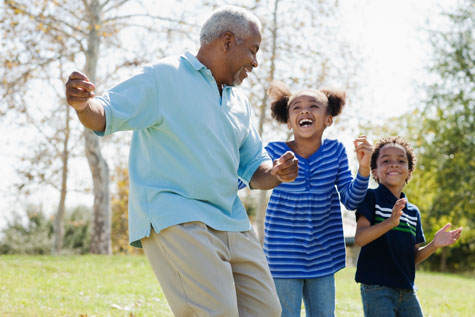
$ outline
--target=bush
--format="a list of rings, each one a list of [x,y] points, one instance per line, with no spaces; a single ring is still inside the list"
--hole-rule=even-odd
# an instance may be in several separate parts
[[[63,251],[69,251],[75,253],[83,254],[88,253],[90,249],[91,231],[91,210],[85,206],[78,206],[73,209],[66,211],[65,221],[64,226]]]
[[[26,218],[24,222],[19,214],[15,214],[14,218],[7,226],[2,233],[3,238],[0,242],[0,254],[48,254],[51,252],[53,228],[51,221],[47,219],[42,210],[41,207],[30,205],[26,207]]]
[[[53,229],[54,217],[48,218],[45,214],[40,206],[28,205],[25,211],[27,217],[23,217],[16,212],[12,221],[10,221],[0,235],[0,254],[25,254],[36,255],[51,254],[53,242]],[[63,253],[83,254],[89,252],[90,243],[91,212],[87,207],[79,206],[71,210],[67,210],[64,221]]]

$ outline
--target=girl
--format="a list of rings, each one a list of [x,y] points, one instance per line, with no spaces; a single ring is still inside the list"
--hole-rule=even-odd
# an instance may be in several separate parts
[[[369,180],[371,147],[364,136],[357,138],[354,143],[359,165],[358,175],[353,179],[349,169],[347,155],[343,144],[337,140],[323,139],[322,135],[326,128],[331,126],[334,117],[340,114],[345,102],[345,92],[330,90],[306,90],[293,94],[282,82],[273,82],[268,92],[273,101],[271,106],[272,116],[277,121],[285,124],[293,131],[294,139],[288,142],[270,142],[266,148],[271,158],[276,159],[289,150],[294,152],[299,161],[299,175],[294,182],[282,184],[274,188],[266,211],[264,248],[283,309],[282,316],[300,316],[302,296],[307,316],[333,316],[335,308],[335,294],[334,273],[345,267],[345,250],[340,205],[340,201],[349,209],[355,209],[365,196]]]

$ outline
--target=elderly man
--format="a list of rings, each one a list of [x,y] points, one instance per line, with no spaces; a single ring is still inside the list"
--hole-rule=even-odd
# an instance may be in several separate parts
[[[260,138],[251,123],[251,107],[245,96],[236,88],[258,64],[256,56],[261,41],[260,22],[256,17],[244,9],[228,6],[213,12],[202,28],[200,38],[201,46],[196,56],[186,52],[183,56],[166,58],[113,88],[99,98],[94,98],[94,85],[80,72],[72,72],[66,85],[67,101],[76,111],[81,122],[100,136],[123,130],[133,130],[129,162],[130,189],[129,208],[129,229],[131,246],[143,247],[173,312],[178,316],[280,316],[281,308],[264,254],[252,230],[245,210],[237,195],[238,178],[256,189],[270,189],[284,181],[293,181],[298,173],[298,163],[292,152],[285,153],[279,160],[272,162],[263,149]]]

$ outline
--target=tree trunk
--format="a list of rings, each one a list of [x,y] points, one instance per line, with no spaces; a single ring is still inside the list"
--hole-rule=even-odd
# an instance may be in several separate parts
[[[64,136],[62,158],[62,181],[61,185],[60,198],[54,224],[54,240],[52,254],[59,254],[61,250],[63,245],[64,225],[65,203],[67,191],[68,164],[69,154],[68,145],[70,133],[70,128],[69,124],[70,118],[70,107],[66,105],[66,114]]]
[[[92,175],[93,179],[94,197],[92,229],[91,244],[91,253],[98,254],[111,254],[111,215],[110,208],[109,185],[109,169],[107,164],[101,154],[98,137],[94,135],[92,131],[85,129],[84,134],[85,140],[86,154]]]
[[[111,254],[111,218],[109,188],[109,167],[102,155],[98,138],[91,130],[85,129],[84,133],[85,141],[85,152],[93,178],[93,187],[94,197],[93,214],[91,244],[91,253],[100,254]],[[100,43],[97,26],[101,27],[101,8],[97,0],[92,0],[87,8],[90,13],[90,32],[88,36],[88,46],[86,54],[86,59],[85,72],[91,82],[96,83],[96,74],[98,55]]]
[[[256,212],[256,221],[257,235],[261,245],[263,245],[264,237],[264,223],[265,213],[267,205],[267,191],[263,190],[259,193],[258,204]],[[279,0],[275,0],[273,15],[272,38],[272,45],[271,64],[269,74],[269,80],[270,82],[274,80],[275,68],[275,63],[277,44],[277,13]],[[267,93],[264,93],[260,108],[258,131],[261,136],[263,135],[263,131],[266,114],[267,100]]]

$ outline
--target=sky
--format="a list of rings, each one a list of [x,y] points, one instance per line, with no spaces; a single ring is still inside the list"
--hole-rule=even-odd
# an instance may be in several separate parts
[[[406,0],[393,1],[387,0],[340,0],[341,18],[341,34],[366,60],[361,66],[357,79],[359,83],[359,94],[364,97],[354,101],[353,106],[358,108],[363,116],[385,118],[398,116],[410,110],[414,96],[418,94],[416,80],[420,81],[425,76],[423,66],[431,51],[422,29],[426,27],[427,20],[436,18],[443,1],[423,0],[414,1]],[[22,203],[18,202],[11,187],[16,178],[12,165],[19,149],[26,145],[22,142],[23,136],[10,126],[2,124],[0,128],[0,211],[0,228],[4,226],[9,216],[5,211],[22,208]],[[52,209],[56,208],[58,193],[41,193],[31,199],[39,201],[44,200],[45,209]],[[68,205],[74,205],[84,201],[84,196],[69,194]],[[90,195],[90,203],[92,206],[92,195]]]

